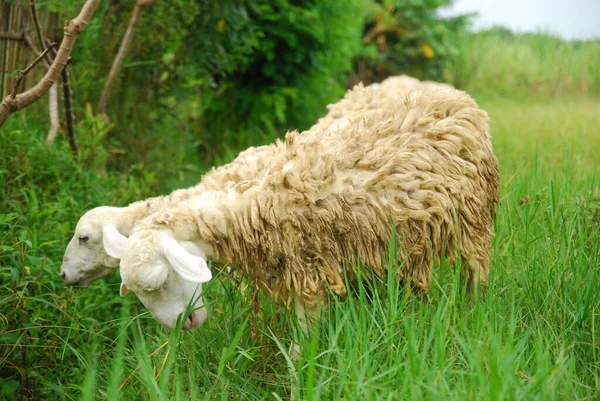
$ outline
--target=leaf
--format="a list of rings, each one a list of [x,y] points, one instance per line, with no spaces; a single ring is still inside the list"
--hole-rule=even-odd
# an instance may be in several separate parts
[[[421,48],[424,55],[426,59],[431,59],[433,58],[435,54],[433,49],[432,48],[429,44],[423,43],[422,45],[421,43]]]

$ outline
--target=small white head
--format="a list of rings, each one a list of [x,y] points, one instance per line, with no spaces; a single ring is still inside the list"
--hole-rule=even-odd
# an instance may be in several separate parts
[[[203,323],[207,316],[206,309],[203,305],[202,292],[202,283],[209,281],[213,276],[208,268],[205,253],[194,243],[187,241],[178,242],[171,234],[163,230],[157,230],[148,229],[138,231],[131,236],[122,250],[120,269],[122,281],[120,293],[124,297],[129,290],[133,291],[156,319],[165,327],[172,330],[176,327],[178,318],[183,313],[191,311],[185,318],[182,330],[186,330],[197,327]]]
[[[108,207],[97,207],[84,214],[78,222],[73,236],[66,248],[60,274],[67,285],[89,286],[94,281],[100,278],[116,272],[119,266],[116,250],[122,247],[128,239],[119,232],[116,226],[113,222],[118,212],[118,208]]]

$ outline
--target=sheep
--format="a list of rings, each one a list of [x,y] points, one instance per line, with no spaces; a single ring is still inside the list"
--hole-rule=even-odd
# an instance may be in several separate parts
[[[267,172],[251,179],[228,183],[221,189],[194,194],[181,203],[171,203],[142,221],[116,252],[120,256],[121,296],[132,290],[162,325],[172,330],[189,305],[194,309],[201,306],[182,290],[184,285],[209,281],[212,276],[206,260],[228,263],[267,292],[276,303],[289,307],[293,304],[304,328],[307,317],[316,317],[332,293],[340,297],[348,295],[345,278],[355,285],[360,266],[369,266],[362,274],[384,275],[393,229],[397,232],[396,278],[421,291],[428,291],[434,263],[445,256],[451,261],[459,254],[464,266],[463,276],[471,289],[479,285],[485,287],[489,271],[490,251],[499,181],[498,162],[493,153],[487,115],[470,96],[460,90],[428,87],[386,99],[380,107],[358,110],[348,118],[348,124],[326,132],[318,129],[287,132],[284,141],[276,141],[273,157],[266,163]],[[380,92],[357,86],[349,96],[362,95],[367,103],[376,102]],[[184,328],[197,327],[193,319],[187,318]]]
[[[201,181],[193,190],[189,189],[182,193],[177,191],[167,197],[155,197],[133,203],[125,207],[113,207],[101,206],[88,211],[79,219],[74,234],[66,248],[60,272],[65,284],[86,287],[99,278],[112,274],[118,270],[119,260],[107,252],[125,240],[137,223],[169,202],[180,202],[183,196],[192,196],[192,191],[199,193],[211,190],[219,190],[228,181],[238,181],[255,176],[269,160],[275,147],[271,145],[256,147],[252,147],[242,152],[229,164],[213,169],[202,177]],[[345,115],[355,114],[357,110],[378,107],[389,97],[423,86],[422,81],[404,75],[389,78],[378,84],[372,84],[368,89],[380,91],[380,95],[372,98],[370,103],[366,103],[362,91],[349,91],[343,100],[335,104],[328,105],[329,113],[318,121],[312,129],[325,132],[338,129],[348,124],[348,120]]]
[[[415,78],[405,75],[388,77],[380,83],[374,83],[366,87],[366,90],[351,90],[346,93],[343,99],[333,104],[327,105],[328,114],[318,120],[318,122],[310,130],[320,130],[324,132],[345,127],[350,123],[348,116],[356,115],[361,111],[383,107],[390,97],[395,97],[416,90],[429,90],[440,89],[453,90],[454,88],[449,84],[430,81],[421,81]],[[377,91],[377,96],[364,96],[367,91]],[[358,83],[357,88],[363,88],[362,83]]]
[[[273,146],[260,146],[249,148],[240,153],[232,162],[218,168],[214,168],[203,176],[201,182],[194,187],[183,191],[177,190],[167,196],[159,196],[135,202],[125,207],[116,207],[102,206],[94,208],[84,214],[77,223],[74,234],[66,248],[60,272],[65,284],[86,287],[99,278],[112,274],[119,269],[119,259],[114,257],[114,249],[128,237],[135,225],[149,215],[155,212],[170,202],[180,202],[196,193],[201,193],[222,188],[223,184],[228,181],[237,181],[253,176],[264,167],[263,163],[268,161],[273,150]]]

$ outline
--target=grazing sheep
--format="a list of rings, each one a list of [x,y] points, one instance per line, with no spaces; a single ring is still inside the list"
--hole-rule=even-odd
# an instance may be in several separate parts
[[[230,181],[236,182],[255,176],[257,171],[262,170],[274,149],[271,145],[250,148],[242,152],[230,163],[220,167],[214,168],[203,176],[201,182],[194,187],[184,191],[178,190],[167,196],[161,196],[135,202],[125,207],[113,207],[103,206],[94,208],[87,212],[79,219],[74,234],[66,248],[60,273],[64,281],[68,285],[88,286],[94,281],[117,271],[119,266],[119,259],[114,257],[115,253],[114,249],[129,236],[135,225],[148,216],[171,202],[180,202],[193,195],[222,188],[225,182]]]
[[[326,301],[329,290],[342,297],[347,294],[344,276],[356,282],[358,266],[367,265],[379,276],[385,275],[386,259],[394,227],[397,233],[397,278],[425,292],[428,288],[434,262],[445,256],[452,260],[458,253],[464,263],[464,276],[471,287],[487,281],[495,205],[498,201],[498,163],[493,153],[488,128],[488,115],[463,91],[423,87],[398,97],[390,97],[377,108],[360,108],[348,118],[348,124],[325,132],[319,129],[287,133],[284,142],[278,141],[265,173],[254,179],[228,183],[221,189],[194,194],[181,203],[171,203],[139,224],[117,252],[121,257],[122,296],[131,288],[163,326],[172,328],[187,304],[198,307],[190,297],[182,294],[184,284],[207,282],[211,277],[206,258],[228,263],[268,292],[275,301],[287,306],[294,300],[298,315],[312,314]],[[358,86],[348,96],[362,95],[367,103],[378,102],[379,92]],[[194,327],[193,319],[188,319],[187,327]],[[196,252],[188,251],[192,244]]]
[[[196,186],[183,192],[177,191],[168,196],[151,198],[133,203],[125,207],[97,207],[85,213],[80,219],[76,227],[75,232],[65,251],[60,273],[67,285],[89,286],[95,280],[113,273],[118,269],[119,261],[112,250],[130,234],[136,224],[165,205],[171,202],[179,202],[194,194],[223,188],[226,182],[238,182],[255,177],[271,159],[276,148],[273,144],[268,146],[252,147],[242,152],[230,163],[212,170],[203,176],[201,182]],[[381,107],[390,97],[429,85],[414,78],[403,76],[389,78],[378,84],[370,85],[368,90],[379,90],[379,97],[365,97],[363,91],[348,91],[345,98],[339,102],[328,106],[329,113],[319,121],[311,130],[325,132],[338,129],[350,123],[344,115],[357,115],[357,111]]]

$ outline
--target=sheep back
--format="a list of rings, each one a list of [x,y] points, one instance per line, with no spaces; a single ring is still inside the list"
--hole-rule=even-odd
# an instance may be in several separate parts
[[[380,277],[385,274],[392,232],[396,230],[397,252],[395,263],[398,278],[424,291],[429,287],[434,262],[445,256],[452,260],[458,253],[466,265],[466,277],[485,283],[487,279],[495,206],[498,201],[498,164],[492,150],[487,113],[479,108],[471,97],[462,91],[436,88],[410,91],[407,95],[387,98],[386,104],[376,108],[362,108],[349,117],[350,125],[325,132],[315,129],[303,132],[290,132],[274,145],[277,149],[266,164],[268,171],[259,178],[235,184],[226,191],[215,192],[179,205],[153,221],[155,225],[170,227],[178,238],[189,239],[197,235],[212,248],[217,259],[226,261],[269,292],[274,299],[285,304],[296,294],[309,305],[325,300],[328,289],[341,296],[346,296],[345,276],[356,282],[358,268],[364,265]],[[377,92],[357,86],[354,91],[361,92],[367,102],[376,102]]]

